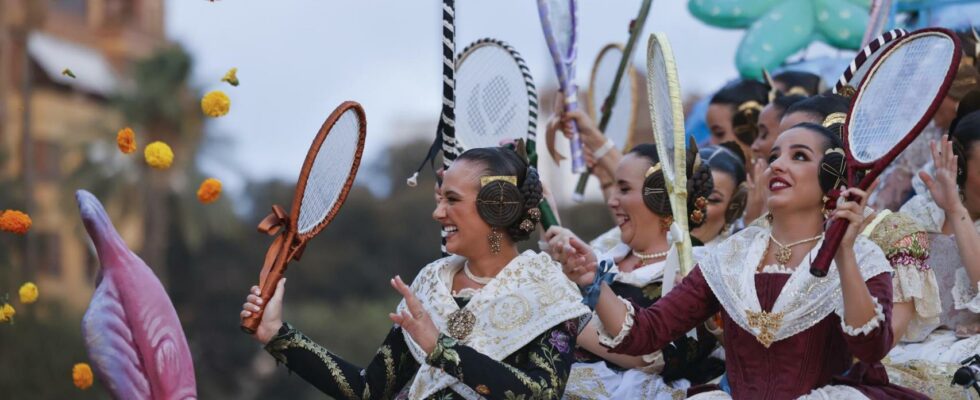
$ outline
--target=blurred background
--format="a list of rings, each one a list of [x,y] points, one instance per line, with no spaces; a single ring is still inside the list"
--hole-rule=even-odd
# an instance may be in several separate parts
[[[322,398],[312,386],[276,367],[274,360],[238,329],[238,312],[272,239],[256,232],[255,226],[273,204],[289,205],[295,180],[310,141],[329,112],[344,99],[362,102],[369,118],[366,154],[354,189],[335,222],[310,244],[301,262],[291,264],[285,311],[287,320],[324,345],[358,364],[367,363],[390,326],[387,314],[399,300],[386,281],[397,273],[407,279],[439,256],[439,229],[429,216],[433,207],[432,174],[428,171],[416,189],[403,184],[422,159],[435,132],[441,99],[441,1],[404,1],[112,0],[0,0],[0,209],[18,209],[31,214],[35,225],[26,236],[0,234],[0,295],[14,295],[22,282],[35,281],[42,292],[39,303],[19,307],[14,324],[0,324],[0,397],[11,399],[107,398],[99,383],[86,391],[76,389],[71,382],[71,365],[87,361],[79,324],[93,292],[99,264],[78,217],[73,193],[86,188],[102,200],[125,241],[151,266],[169,292],[191,346],[200,398]],[[714,28],[692,16],[685,1],[661,1],[654,4],[645,31],[666,31],[672,40],[687,108],[739,74],[733,61],[743,31]],[[474,1],[457,1],[457,51],[476,39],[489,36],[505,40],[521,51],[534,75],[542,105],[541,127],[550,115],[557,86],[533,0]],[[585,87],[594,57],[607,42],[624,42],[640,1],[584,1],[580,1],[579,85]],[[557,195],[563,223],[587,239],[612,226],[594,181],[584,204],[570,201],[574,179],[567,164],[558,166],[544,155],[539,163],[548,184]],[[116,150],[115,133],[127,125],[135,130],[139,147],[157,139],[169,143],[176,155],[173,167],[164,171],[148,168],[139,153],[125,155]],[[203,93],[219,88],[231,97],[231,113],[218,119],[203,117],[199,103]],[[199,183],[210,176],[224,181],[225,193],[217,203],[203,205],[194,197]],[[796,59],[826,55],[847,62],[853,53],[815,42]],[[239,87],[225,86],[220,79],[232,67],[238,68]],[[634,57],[638,67],[645,65],[645,40],[640,39]]]

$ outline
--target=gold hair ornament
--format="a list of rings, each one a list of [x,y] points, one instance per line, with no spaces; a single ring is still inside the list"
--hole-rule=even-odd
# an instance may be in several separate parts
[[[516,186],[517,184],[517,176],[484,176],[480,178],[481,186],[482,187],[492,182],[498,181],[502,181],[510,183]]]

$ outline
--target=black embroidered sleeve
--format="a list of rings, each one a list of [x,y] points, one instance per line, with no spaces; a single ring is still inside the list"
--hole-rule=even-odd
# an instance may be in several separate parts
[[[366,369],[362,369],[348,362],[316,343],[288,324],[284,323],[278,334],[264,347],[268,352],[294,372],[323,392],[338,399],[392,399],[414,375],[420,367],[408,350],[401,329],[396,327],[389,332],[383,344]]]
[[[556,326],[534,339],[526,346],[500,362],[486,356],[448,336],[440,335],[435,349],[429,355],[426,361],[452,375],[487,399],[521,400],[540,399],[561,399],[573,360],[578,318]]]

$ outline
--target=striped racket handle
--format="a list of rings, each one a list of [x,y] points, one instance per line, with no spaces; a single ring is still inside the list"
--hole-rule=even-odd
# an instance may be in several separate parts
[[[443,140],[443,165],[445,171],[451,164],[458,156],[458,152],[455,134],[455,56],[456,51],[455,44],[455,0],[443,0],[443,99],[441,119],[443,128],[442,132]],[[441,247],[441,253],[443,257],[450,255],[446,248],[446,233],[442,230]]]
[[[810,271],[813,276],[820,277],[824,277],[828,274],[829,267],[835,256],[840,246],[843,236],[847,229],[849,224],[848,220],[835,220],[825,234],[824,241],[817,255],[811,265]]]

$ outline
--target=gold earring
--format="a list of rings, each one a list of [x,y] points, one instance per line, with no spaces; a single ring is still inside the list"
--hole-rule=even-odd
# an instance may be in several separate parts
[[[660,219],[661,223],[661,230],[664,234],[670,230],[670,227],[673,222],[673,217],[671,216],[667,216]]]
[[[502,235],[498,232],[496,227],[492,227],[491,233],[487,236],[490,244],[490,248],[491,254],[495,255],[501,253],[501,247]]]

